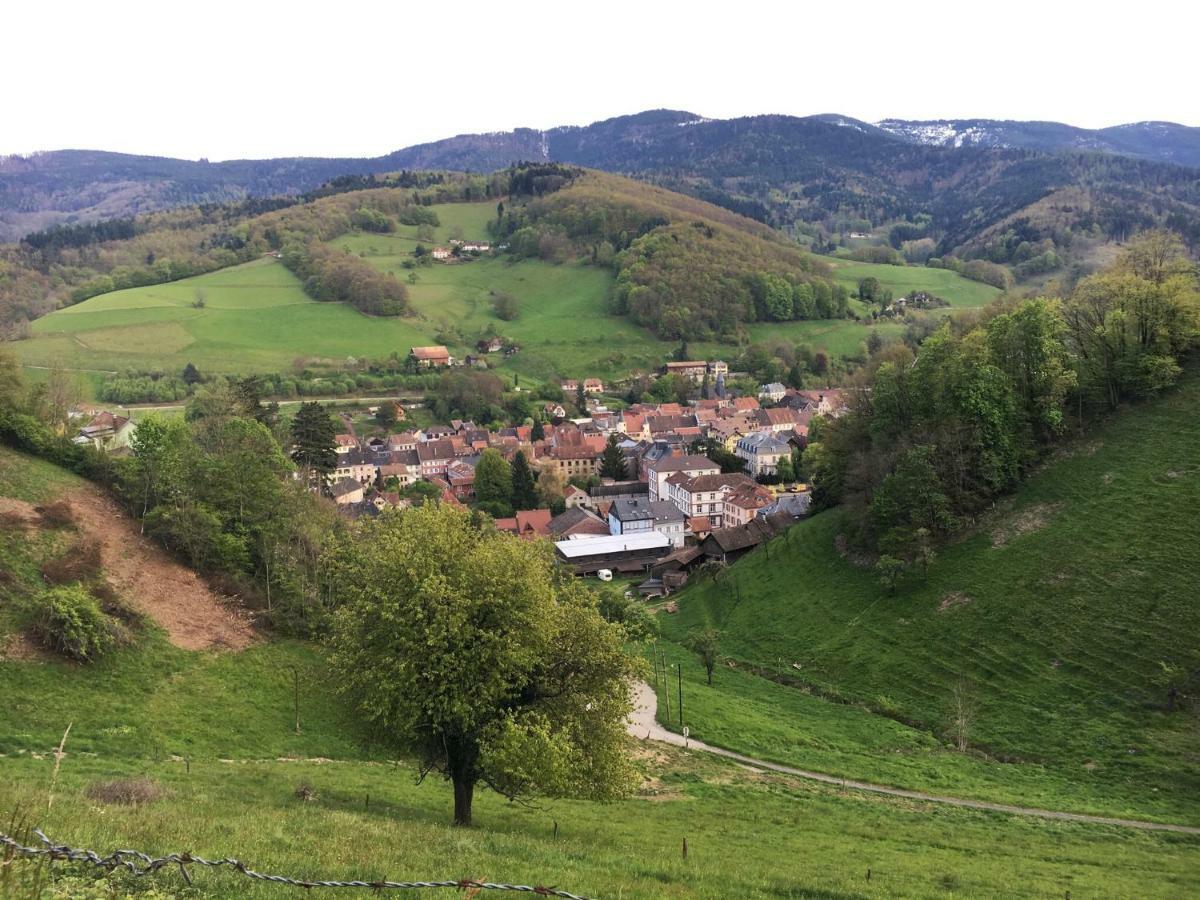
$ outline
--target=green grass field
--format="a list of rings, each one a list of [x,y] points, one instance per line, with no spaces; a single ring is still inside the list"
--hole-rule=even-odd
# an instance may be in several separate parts
[[[634,748],[645,778],[635,797],[608,805],[552,799],[524,806],[481,791],[475,806],[475,828],[450,828],[451,791],[435,777],[418,784],[415,768],[371,745],[334,693],[319,648],[304,642],[268,639],[240,652],[191,652],[172,647],[158,629],[148,628],[135,643],[88,667],[46,659],[0,659],[0,812],[9,831],[13,820],[43,828],[56,840],[105,853],[119,846],[159,853],[184,850],[214,859],[232,854],[258,870],[309,878],[484,879],[547,885],[605,898],[1063,896],[1183,897],[1199,890],[1198,838],[1003,816],[841,791],[659,746]],[[94,872],[75,865],[0,864],[0,897],[124,896],[266,898],[300,896],[302,892],[193,866],[190,888],[173,869],[143,880],[117,873],[97,883]],[[729,729],[761,728],[755,717],[773,715],[781,728],[805,715],[828,746],[855,741],[864,757],[929,751],[868,713],[816,701],[747,675],[748,685],[721,714]],[[0,495],[41,503],[79,485],[78,479],[28,457],[0,449]],[[140,807],[113,805],[87,795],[94,783],[132,775],[151,778],[166,794]],[[33,585],[40,551],[23,532],[0,530],[0,564],[14,572],[12,551],[22,556],[17,576]],[[689,661],[686,691],[689,721],[711,714]],[[57,775],[52,751],[69,723],[71,730]],[[300,734],[295,729],[293,673],[300,676]],[[311,788],[312,800],[297,798],[300,785]],[[718,691],[738,674],[721,672]]]
[[[1126,411],[1064,451],[961,541],[942,549],[927,581],[914,573],[891,598],[869,568],[859,568],[838,555],[834,541],[843,526],[838,512],[822,513],[712,581],[697,583],[677,596],[680,613],[662,618],[666,636],[678,642],[692,626],[708,622],[721,629],[724,654],[855,705],[835,705],[747,673],[721,670],[716,689],[693,687],[690,727],[699,738],[833,773],[950,793],[998,797],[1056,808],[1147,816],[1200,825],[1200,724],[1194,712],[1164,713],[1165,690],[1154,682],[1162,661],[1200,667],[1197,538],[1200,533],[1200,421],[1200,374],[1192,370],[1179,390],[1155,403]],[[964,680],[975,704],[970,740],[978,751],[965,757],[947,750],[954,687]],[[692,682],[700,676],[689,659]]]
[[[833,267],[835,280],[856,291],[861,279],[873,276],[879,280],[883,288],[890,290],[897,297],[906,295],[915,290],[924,290],[949,302],[953,308],[967,308],[983,306],[999,295],[1000,290],[992,286],[967,279],[950,270],[927,268],[923,266],[899,266],[863,263],[848,260],[822,256],[821,259]]]
[[[81,370],[93,393],[101,373],[128,369],[175,371],[192,362],[204,372],[234,374],[281,372],[308,361],[337,364],[349,357],[382,357],[436,341],[438,334],[453,328],[462,338],[451,350],[464,355],[489,326],[522,344],[522,352],[502,366],[529,377],[580,376],[617,377],[658,367],[675,348],[674,342],[660,341],[644,329],[604,312],[612,274],[589,266],[487,258],[470,262],[403,269],[417,243],[415,226],[400,226],[395,234],[353,233],[333,242],[406,282],[413,272],[417,282],[408,286],[416,316],[392,319],[369,318],[345,305],[314,302],[303,293],[297,280],[276,259],[264,259],[182,281],[109,293],[58,311],[33,323],[33,338],[12,344],[27,367],[61,366]],[[997,292],[944,270],[834,263],[838,279],[850,284],[872,273],[897,293],[920,285],[961,306],[980,305]],[[806,344],[835,358],[859,353],[871,330],[850,320],[755,324],[748,327],[752,341]],[[444,243],[452,233],[483,240],[493,203],[434,205],[440,220],[433,243]],[[490,292],[504,291],[517,297],[522,307],[518,319],[506,323],[493,316]],[[693,353],[719,359],[735,352],[727,345],[693,342]],[[874,327],[887,337],[896,337],[903,327],[889,323]],[[45,370],[28,368],[34,377]],[[202,294],[204,307],[193,305]]]

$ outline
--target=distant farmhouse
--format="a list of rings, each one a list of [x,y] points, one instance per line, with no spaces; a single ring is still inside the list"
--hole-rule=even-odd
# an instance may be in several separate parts
[[[453,359],[445,346],[426,346],[422,347],[411,347],[409,358],[415,361],[419,367],[441,367],[453,365]]]

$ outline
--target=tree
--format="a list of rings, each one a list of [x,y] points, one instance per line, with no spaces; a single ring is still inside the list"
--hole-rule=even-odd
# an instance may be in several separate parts
[[[586,395],[582,380],[577,384],[575,401],[578,409],[581,414],[586,413]]]
[[[428,503],[439,501],[442,495],[442,490],[427,480],[418,480],[406,487],[401,493],[404,498],[409,500],[414,507],[420,507]]]
[[[538,476],[537,485],[538,496],[541,504],[552,508],[563,503],[566,484],[561,474],[555,466],[549,466],[542,469]]]
[[[492,291],[491,301],[495,315],[503,321],[512,321],[518,317],[520,310],[519,300],[512,294],[502,291]]]
[[[890,595],[894,596],[899,578],[906,566],[904,560],[886,554],[879,557],[875,567],[880,579],[881,584],[888,588]]]
[[[293,443],[292,458],[307,473],[310,484],[319,484],[336,466],[337,457],[335,446],[336,427],[330,414],[317,402],[302,403],[292,423],[291,434]]]
[[[518,510],[535,509],[538,505],[538,498],[532,472],[523,451],[518,450],[514,456],[511,468],[512,500],[513,507]]]
[[[475,492],[478,503],[482,506],[486,504],[495,509],[507,507],[511,510],[513,499],[513,480],[511,466],[499,451],[493,448],[488,448],[482,452],[475,470]],[[500,516],[512,514],[501,512]]]
[[[914,533],[913,557],[915,563],[921,566],[923,579],[927,580],[930,567],[936,559],[936,552],[933,547],[931,534],[928,528],[920,527]]]
[[[781,482],[787,484],[796,481],[796,476],[791,455],[779,458],[776,468],[776,473]]]
[[[544,423],[540,417],[534,420],[531,431],[531,441],[541,441],[545,439],[545,434]]]
[[[624,629],[603,620],[588,589],[575,579],[558,575],[549,547],[473,526],[467,512],[438,503],[365,523],[358,540],[344,540],[330,556],[331,581],[338,593],[330,637],[331,661],[341,691],[350,699],[359,715],[393,746],[417,754],[422,777],[437,771],[454,784],[454,824],[470,826],[475,787],[482,783],[511,799],[533,795],[608,800],[627,794],[636,780],[625,750],[625,720],[632,707],[631,682],[640,667],[623,651]]]
[[[601,458],[600,477],[605,478],[610,478],[617,481],[623,481],[628,477],[626,461],[623,453],[618,444],[618,436],[614,433],[609,436]]]
[[[194,385],[201,381],[201,374],[192,362],[188,362],[183,369],[181,377],[184,382],[189,385]]]
[[[710,687],[713,683],[713,674],[719,655],[719,642],[720,632],[716,629],[707,626],[706,628],[691,629],[686,639],[686,646],[697,654],[705,668],[707,676],[707,682]]]
[[[621,589],[610,587],[599,594],[598,609],[602,617],[607,621],[621,625],[629,640],[643,643],[659,636],[658,620],[640,600],[627,598]]]
[[[866,302],[872,302],[881,297],[881,283],[877,278],[870,276],[862,279],[858,282],[858,294],[860,299]]]
[[[1185,667],[1177,663],[1160,660],[1158,669],[1152,677],[1152,683],[1164,692],[1166,700],[1166,710],[1169,714],[1175,711],[1183,695],[1183,691],[1189,681],[1196,673],[1189,673]]]
[[[952,693],[952,711],[951,734],[958,752],[965,752],[969,747],[969,740],[977,712],[977,704],[974,692],[969,683],[964,680],[959,680],[954,686]]]
[[[383,429],[388,430],[395,426],[397,419],[395,404],[389,401],[384,401],[379,405],[375,414],[375,420]]]
[[[26,387],[19,360],[15,354],[0,344],[0,410],[15,410],[19,408],[25,399]]]

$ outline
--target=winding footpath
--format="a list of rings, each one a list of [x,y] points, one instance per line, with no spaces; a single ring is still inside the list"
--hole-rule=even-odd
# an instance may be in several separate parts
[[[748,766],[847,789],[978,810],[1074,822],[1200,835],[1200,827],[1063,812],[938,795],[841,778],[765,761],[701,742],[663,728],[656,719],[657,698],[653,689],[643,681],[635,684],[635,707],[628,723],[628,733],[641,740],[652,740],[728,758]]]

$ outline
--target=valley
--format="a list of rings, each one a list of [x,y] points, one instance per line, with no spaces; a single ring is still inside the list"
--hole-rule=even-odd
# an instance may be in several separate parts
[[[658,109],[581,126],[466,134],[372,158],[191,161],[74,151],[0,159],[0,241],[0,303],[0,814],[0,898],[298,897],[313,880],[439,882],[457,897],[501,888],[586,898],[1182,897],[1200,895],[1200,417],[1200,130],[1158,123],[1087,130],[1053,123],[761,115],[726,120]],[[26,852],[35,827],[70,847],[240,859],[217,868],[179,859],[149,876]],[[246,867],[303,884],[246,878]]]

